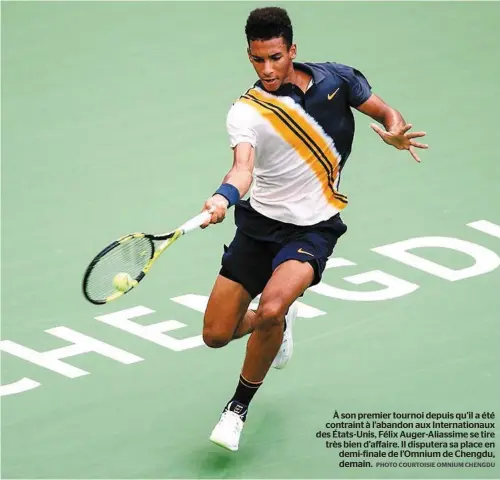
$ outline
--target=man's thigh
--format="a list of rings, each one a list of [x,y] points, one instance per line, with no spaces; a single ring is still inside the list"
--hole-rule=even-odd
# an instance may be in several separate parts
[[[259,295],[263,290],[271,276],[273,271],[272,266],[273,259],[281,246],[272,242],[265,242],[254,239],[237,230],[233,240],[228,247],[224,246],[224,253],[222,259],[222,267],[219,274],[228,279],[240,284],[248,293],[252,299]]]
[[[233,337],[234,333],[247,311],[252,299],[242,285],[229,279],[219,275],[216,280],[208,301],[204,317],[203,336],[206,343],[212,346],[221,346],[227,344]]]
[[[210,296],[204,318],[204,335],[216,340],[221,344],[230,340],[247,311],[252,299],[261,293],[272,274],[271,268],[272,260],[277,248],[273,248],[271,243],[256,241],[237,230],[234,238],[229,247],[224,246],[224,253],[221,262],[222,266]]]
[[[328,228],[318,228],[302,229],[298,230],[296,234],[290,236],[289,240],[284,243],[272,261],[272,270],[274,271],[285,262],[292,260],[309,263],[313,268],[314,272],[314,276],[309,286],[315,285],[320,282],[328,259],[331,256],[339,238],[346,232],[347,228],[338,215],[338,217],[332,219]]]
[[[257,312],[257,327],[268,327],[282,323],[283,320],[291,304],[302,295],[312,282],[314,278],[314,271],[312,267],[309,263],[291,259],[283,262],[275,269],[262,294]]]

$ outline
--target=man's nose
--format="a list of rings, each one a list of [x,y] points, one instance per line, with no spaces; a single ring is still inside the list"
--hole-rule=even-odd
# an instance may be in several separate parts
[[[266,61],[264,64],[264,68],[263,73],[266,78],[273,78],[274,72],[273,65],[271,61]]]

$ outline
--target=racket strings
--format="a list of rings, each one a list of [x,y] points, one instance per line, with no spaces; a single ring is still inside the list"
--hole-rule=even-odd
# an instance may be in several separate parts
[[[119,273],[128,273],[135,281],[154,254],[154,247],[152,241],[148,238],[140,237],[138,238],[132,238],[116,246],[101,257],[94,266],[87,280],[86,290],[89,297],[96,301],[104,300],[116,292],[113,282],[114,277]]]

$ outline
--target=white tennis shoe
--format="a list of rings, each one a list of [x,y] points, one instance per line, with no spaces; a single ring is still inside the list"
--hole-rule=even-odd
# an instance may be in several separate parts
[[[210,439],[212,442],[231,451],[237,451],[239,447],[239,443],[241,434],[244,424],[243,420],[247,407],[237,402],[233,401],[223,412],[219,421],[212,432]]]
[[[291,358],[293,351],[293,343],[292,332],[293,324],[297,316],[298,311],[298,307],[295,302],[289,307],[288,312],[285,317],[286,323],[286,328],[283,337],[282,343],[278,352],[271,366],[278,369],[283,369],[287,364]]]

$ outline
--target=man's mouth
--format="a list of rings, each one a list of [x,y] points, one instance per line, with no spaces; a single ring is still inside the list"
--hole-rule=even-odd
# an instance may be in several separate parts
[[[273,79],[264,79],[263,82],[267,85],[271,85],[275,82],[277,82],[277,79],[275,78]]]

